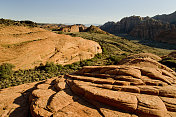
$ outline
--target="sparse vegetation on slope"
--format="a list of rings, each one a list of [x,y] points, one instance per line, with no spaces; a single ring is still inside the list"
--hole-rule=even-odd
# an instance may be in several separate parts
[[[163,49],[157,48],[155,48],[147,46],[127,40],[127,39],[112,35],[99,34],[95,33],[89,33],[84,32],[80,33],[65,33],[67,34],[76,37],[81,37],[85,39],[92,40],[98,42],[101,46],[103,50],[103,54],[110,55],[128,55],[132,53],[152,53],[160,56],[165,55],[166,55],[172,51],[170,50]]]

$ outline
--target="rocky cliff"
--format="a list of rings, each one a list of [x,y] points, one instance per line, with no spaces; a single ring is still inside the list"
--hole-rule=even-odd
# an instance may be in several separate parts
[[[155,37],[157,38],[153,38],[157,41],[164,42],[172,44],[176,44],[176,30],[171,30],[173,31],[168,30],[170,31],[164,31],[160,33],[160,34]]]
[[[30,115],[34,117],[80,117],[126,117],[176,117],[176,81],[176,74],[174,71],[158,62],[161,58],[155,55],[145,53],[130,56],[121,61],[121,65],[101,66],[87,66],[76,72],[75,73],[63,76],[59,76],[42,82],[36,83],[26,84],[18,86],[12,88],[4,89],[0,91],[0,116],[22,117],[26,117]]]
[[[146,39],[154,39],[161,34],[166,31],[170,31],[175,30],[175,26],[168,23],[164,23],[160,21],[152,19],[153,18],[150,18],[146,20],[143,20],[140,24],[136,25],[133,29],[129,34],[132,36],[141,38]]]
[[[101,29],[110,33],[115,34],[126,33],[131,35],[132,36],[145,39],[154,39],[161,34],[166,31],[172,31],[176,29],[174,24],[172,24],[158,20],[156,20],[152,18],[148,17],[132,16],[130,17],[123,18],[121,21],[114,23],[116,22],[108,22],[101,26]]]
[[[116,22],[108,22],[104,24],[104,25],[100,27],[101,29],[114,34],[123,33],[130,33],[133,29],[134,28],[143,21],[144,18],[137,16],[133,16],[124,18],[120,21],[115,23]]]

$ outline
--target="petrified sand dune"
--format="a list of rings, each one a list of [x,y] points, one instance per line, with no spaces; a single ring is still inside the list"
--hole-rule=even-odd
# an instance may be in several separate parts
[[[83,117],[81,116],[90,117],[88,116],[95,117],[150,117],[176,117],[176,74],[172,69],[160,64],[155,60],[151,58],[155,55],[145,54],[134,55],[135,57],[130,56],[131,60],[129,58],[125,59],[126,63],[121,65],[99,66],[85,66],[80,70],[75,73],[46,80],[35,85],[35,87],[31,88],[32,92],[30,93],[29,100],[30,101],[25,103],[30,106],[29,110],[25,112],[30,114],[34,117],[38,117],[42,116],[47,117]],[[3,103],[3,100],[13,99],[5,97],[1,99],[0,104],[2,105],[0,113],[2,115],[9,115],[14,114],[21,111],[14,111],[18,109],[15,109],[11,112],[12,108]],[[144,61],[138,61],[138,64],[130,61],[140,58]],[[3,89],[0,94],[4,96],[7,89]],[[147,63],[149,62],[151,66],[146,66],[145,62]],[[21,86],[17,86],[15,89],[19,88]],[[25,113],[22,114],[26,117]],[[14,105],[9,103],[8,103],[10,105]],[[25,106],[21,108],[26,108]],[[23,92],[24,98],[25,96]]]
[[[60,64],[70,64],[77,61],[93,58],[95,54],[100,53],[102,52],[101,48],[98,43],[95,42],[90,40],[86,40],[82,38],[78,37],[73,37],[66,35],[57,34],[38,28],[32,28],[20,26],[4,26],[6,27],[1,27],[0,32],[0,53],[1,55],[0,59],[0,63],[11,63],[15,65],[17,70],[18,69],[26,69],[33,68],[41,63],[45,63],[44,64],[48,61],[54,62]]]
[[[160,67],[158,62],[151,58],[154,57],[158,59],[160,58],[154,55],[146,54],[148,59],[146,63],[150,61],[154,65],[153,61],[155,61],[155,67],[148,66],[144,66],[145,60],[144,59],[140,67],[140,61],[137,66],[135,65],[126,65],[100,66],[88,66],[83,68],[77,72],[58,79],[58,78],[53,82],[49,85],[46,83],[39,85],[38,89],[34,90],[32,94],[32,98],[31,111],[33,116],[75,116],[73,115],[82,116],[115,116],[125,117],[123,116],[131,117],[129,116],[152,117],[169,117],[176,116],[176,102],[175,104],[176,96],[176,88],[175,86],[176,76],[175,72],[170,69],[166,67]],[[84,110],[81,103],[82,99],[95,107],[90,107],[83,113],[81,113]],[[138,56],[138,58],[131,57],[131,60],[140,58],[145,55],[143,54],[139,55],[135,55],[135,57]],[[80,109],[80,113],[78,113],[76,108],[74,111],[75,106]],[[82,104],[87,107],[89,105]],[[45,94],[41,92],[48,92]],[[40,100],[43,100],[42,104]],[[90,112],[93,115],[89,115]]]

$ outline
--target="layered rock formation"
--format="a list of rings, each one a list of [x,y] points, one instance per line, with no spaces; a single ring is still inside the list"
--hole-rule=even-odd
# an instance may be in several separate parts
[[[104,24],[104,25],[100,27],[101,29],[110,33],[116,34],[121,33],[130,33],[136,25],[140,24],[142,22],[143,18],[138,16],[133,16],[129,17],[126,17],[121,20],[120,21],[115,23],[116,22],[108,22]]]
[[[132,36],[141,38],[146,39],[154,39],[158,36],[162,34],[164,31],[168,31],[175,30],[175,26],[173,25],[168,24],[170,23],[163,23],[159,21],[152,19],[147,19],[149,20],[145,20],[135,27],[130,33],[131,36],[132,34]]]
[[[70,64],[77,61],[93,58],[95,54],[100,53],[102,52],[101,48],[99,44],[93,41],[84,39],[79,37],[73,37],[66,35],[56,34],[46,30],[39,28],[33,28],[21,26],[1,26],[0,33],[0,64],[3,63],[11,63],[15,65],[17,70],[18,69],[26,69],[33,68],[41,63],[45,64],[48,61],[60,64]]]
[[[41,84],[39,84],[30,97],[31,106],[30,107],[31,113],[33,117],[40,116],[66,117],[79,116],[99,116],[108,117],[112,116],[117,117],[125,117],[123,116],[132,117],[148,117],[171,117],[176,116],[176,92],[175,94],[176,88],[175,84],[176,82],[176,73],[172,70],[165,66],[155,61],[161,58],[150,54],[142,54],[142,56],[138,55],[132,56],[122,61],[127,61],[121,65],[103,66],[90,66],[84,67],[79,71],[73,74],[62,76],[53,80],[49,80]]]
[[[176,117],[176,73],[169,68],[157,62],[157,61],[162,59],[160,57],[150,54],[136,54],[138,55],[131,56],[121,61],[121,65],[101,66],[85,66],[80,70],[75,73],[46,80],[42,82],[36,83],[26,84],[6,89],[0,90],[0,116],[4,117],[8,116],[15,117],[25,117],[29,116],[38,117],[42,116],[47,117],[81,117],[83,116],[88,117],[92,116],[99,117],[164,117]]]
[[[172,24],[165,22],[153,19],[153,18],[146,17],[134,16],[130,16],[132,17],[127,17],[122,19],[121,21],[116,23],[115,22],[111,22],[105,23],[102,27],[101,25],[101,29],[110,33],[115,34],[126,33],[131,35],[132,36],[145,39],[154,39],[158,36],[163,35],[163,32],[168,31],[175,31],[175,29],[176,29],[174,24]],[[173,42],[169,41],[167,42],[171,43]],[[170,39],[173,40],[175,41],[175,39]],[[157,38],[156,40],[158,40]]]

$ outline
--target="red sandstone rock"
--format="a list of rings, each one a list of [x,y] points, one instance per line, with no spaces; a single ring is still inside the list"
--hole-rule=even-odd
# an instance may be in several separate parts
[[[33,117],[38,117],[42,116],[47,117],[53,116],[54,117],[74,117],[83,116],[87,117],[92,116],[98,117],[102,116],[107,117],[147,117],[174,117],[176,114],[176,82],[175,84],[176,77],[175,72],[158,63],[156,60],[148,58],[149,61],[137,62],[134,63],[130,61],[140,58],[132,58],[122,65],[100,66],[88,66],[84,67],[77,72],[72,74],[53,78],[41,83],[27,87],[25,88],[34,87],[34,88],[30,90],[31,94],[29,97],[29,102],[25,103],[23,98],[18,102],[22,110],[16,113],[19,116],[25,116],[28,111],[29,114],[29,111],[25,109],[30,106],[30,112]],[[20,107],[13,104],[13,100],[17,98],[22,94],[18,93],[13,93],[9,90],[5,89],[0,92],[0,96],[3,97],[0,101],[0,112],[1,116],[7,116],[12,114],[11,109]],[[16,92],[23,92],[23,89],[19,89],[20,86],[14,87]],[[148,62],[151,61],[151,66],[146,66],[142,63]],[[8,98],[9,93],[12,93],[12,96]],[[120,70],[124,70],[123,72],[119,72]],[[6,96],[7,90],[9,92]],[[11,104],[11,107],[7,106]]]

